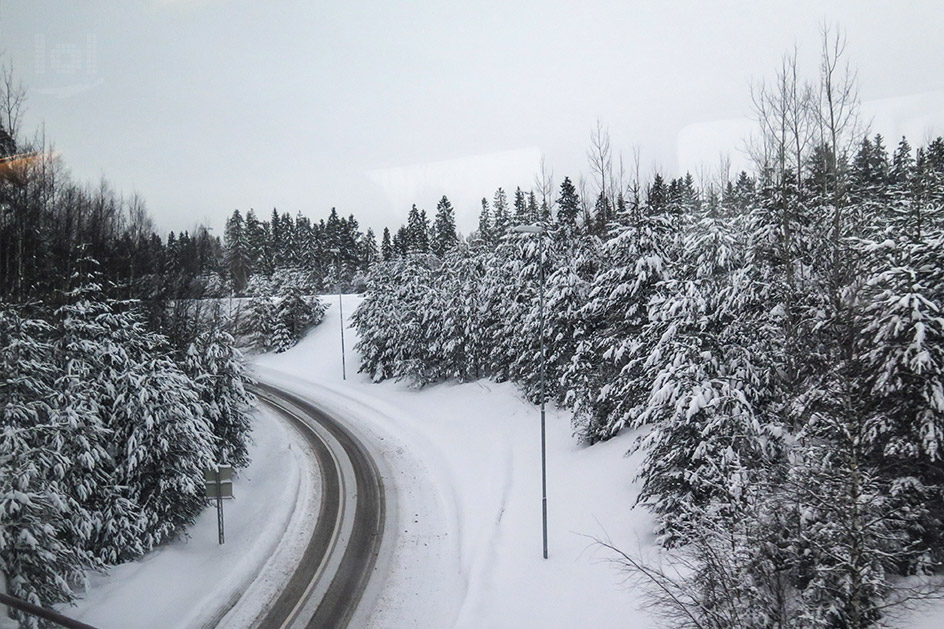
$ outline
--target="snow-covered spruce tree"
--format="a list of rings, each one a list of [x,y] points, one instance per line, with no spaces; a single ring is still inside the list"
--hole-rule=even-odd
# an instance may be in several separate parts
[[[250,440],[252,395],[247,392],[244,385],[250,381],[240,352],[235,346],[235,341],[229,334],[218,329],[212,329],[196,339],[187,352],[186,373],[197,386],[205,419],[209,423],[213,436],[213,462],[230,464],[236,467],[244,467],[249,464],[248,447]]]
[[[884,493],[882,506],[892,515],[881,523],[886,527],[895,527],[908,541],[900,540],[896,548],[882,548],[888,559],[883,568],[891,573],[908,574],[932,570],[943,561],[940,530],[944,524],[944,474],[941,463],[944,447],[944,276],[943,233],[934,229],[917,243],[905,235],[898,241],[862,242],[867,267],[872,270],[863,289],[856,322],[858,344],[852,362],[856,370],[856,412],[862,416],[863,467],[872,467]]]
[[[58,310],[62,336],[58,345],[66,368],[57,385],[58,411],[65,422],[85,422],[85,439],[68,446],[77,448],[76,456],[83,463],[73,476],[76,499],[86,508],[92,518],[76,534],[101,561],[112,565],[135,557],[173,536],[183,525],[192,522],[203,506],[202,473],[211,461],[213,437],[202,411],[196,386],[170,358],[166,338],[147,331],[131,304],[104,301],[97,286],[91,283],[70,293],[70,302]],[[87,427],[97,427],[98,438],[108,437],[98,448],[88,438],[96,434]]]
[[[270,296],[256,296],[249,303],[246,315],[243,321],[242,336],[248,340],[250,347],[259,351],[266,351],[272,348],[274,343],[274,335],[276,327],[276,305]]]
[[[650,377],[635,358],[643,353],[647,339],[641,335],[648,321],[647,307],[656,285],[668,276],[678,218],[658,211],[650,205],[636,220],[628,220],[615,226],[610,238],[604,244],[602,257],[609,262],[594,278],[587,303],[581,310],[585,330],[581,331],[575,354],[563,382],[574,410],[575,432],[590,443],[611,437],[633,422],[638,407],[648,396]]]
[[[750,281],[742,254],[744,247],[737,241],[738,223],[736,217],[705,213],[687,222],[671,275],[656,286],[648,308],[648,323],[640,336],[651,339],[644,350],[629,358],[629,371],[652,374],[647,397],[637,408],[631,424],[652,426],[638,444],[646,456],[638,475],[644,483],[639,499],[659,516],[665,544],[676,542],[683,530],[692,528],[679,520],[708,509],[711,504],[731,504],[741,495],[743,487],[756,482],[751,473],[772,467],[781,426],[770,426],[754,411],[763,370],[753,363],[740,334],[745,321],[738,321],[753,310],[746,284]]]
[[[69,481],[67,487],[70,496],[82,509],[68,520],[64,538],[70,544],[89,552],[100,562],[105,562],[109,552],[105,546],[112,542],[103,536],[110,517],[115,519],[109,524],[127,533],[116,540],[125,543],[128,552],[143,553],[144,520],[138,506],[130,503],[113,481],[115,462],[113,452],[117,445],[112,428],[108,424],[109,412],[114,400],[115,386],[127,364],[126,352],[114,339],[115,328],[130,323],[120,318],[116,321],[103,299],[99,285],[90,283],[66,293],[67,304],[57,309],[53,359],[60,366],[53,388],[54,423],[60,427],[54,446],[61,451],[68,467],[64,474]]]
[[[470,381],[485,375],[486,358],[482,335],[482,290],[485,273],[485,262],[481,253],[462,245],[446,254],[441,265],[431,279],[431,286],[424,299],[421,314],[428,353],[422,374],[413,374],[426,382],[453,378],[462,381]]]
[[[421,310],[430,286],[431,267],[439,265],[435,259],[427,255],[413,254],[375,265],[369,275],[367,292],[363,301],[352,316],[352,322],[359,332],[360,339],[356,347],[361,355],[361,371],[369,374],[376,383],[389,378],[398,378],[411,376],[416,365],[427,353],[421,321]]]
[[[926,230],[920,242],[900,242],[894,249],[883,247],[879,250],[890,260],[886,270],[873,274],[868,284],[869,300],[863,314],[863,343],[859,351],[866,375],[864,385],[870,389],[869,426],[881,469],[889,471],[895,504],[902,511],[912,542],[921,552],[916,560],[899,567],[901,572],[921,572],[944,563],[942,532],[944,528],[944,377],[944,226]]]
[[[235,210],[226,223],[225,232],[225,262],[235,294],[242,294],[246,287],[252,272],[248,236],[242,216],[239,210]]]
[[[908,240],[922,237],[881,223],[899,223],[902,217],[897,211],[884,217],[861,207],[855,196],[846,195],[841,165],[826,169],[833,174],[813,210],[829,217],[829,228],[807,238],[815,253],[808,268],[805,320],[809,322],[808,351],[798,370],[801,384],[793,398],[798,419],[795,444],[791,449],[789,484],[801,519],[795,534],[797,552],[804,557],[798,584],[804,605],[803,622],[812,626],[870,627],[882,621],[884,610],[903,598],[889,575],[921,571],[931,564],[935,543],[928,532],[940,526],[940,508],[933,497],[939,492],[935,439],[919,429],[940,424],[940,406],[929,392],[941,387],[937,373],[941,327],[936,321],[941,303],[933,296],[939,281],[918,269],[939,267],[941,259],[934,247],[920,241],[915,249],[933,258],[927,266],[913,257]]]
[[[95,563],[81,547],[70,543],[65,534],[69,520],[82,517],[82,511],[64,488],[71,481],[65,477],[70,464],[55,442],[59,428],[54,422],[52,385],[55,375],[48,339],[51,327],[41,320],[23,318],[13,307],[0,304],[0,570],[5,578],[8,593],[41,606],[71,601],[74,595],[71,585],[83,583],[86,569]],[[18,617],[21,627],[35,627],[39,624],[35,617],[23,615]]]
[[[595,235],[578,233],[568,225],[558,225],[556,229],[542,236],[544,242],[533,236],[526,236],[521,242],[523,258],[520,265],[518,285],[509,288],[531,296],[530,300],[522,303],[515,322],[505,325],[501,337],[517,332],[507,345],[507,356],[513,357],[508,370],[508,378],[520,385],[531,400],[536,401],[540,398],[541,347],[540,340],[540,279],[539,274],[540,248],[544,247],[545,300],[544,309],[544,331],[546,370],[546,398],[564,401],[567,392],[560,381],[571,365],[579,341],[586,332],[582,310],[588,299],[592,280],[599,268],[601,243]]]
[[[916,155],[915,168],[915,175],[913,180],[915,201],[912,205],[913,212],[910,222],[914,239],[920,240],[925,231],[940,229],[944,224],[944,137],[939,136],[925,147],[919,148]]]
[[[455,223],[455,213],[453,208],[447,197],[444,195],[437,205],[437,210],[432,230],[431,239],[431,252],[442,257],[457,246],[458,240]]]
[[[121,502],[114,503],[115,513],[107,518],[102,528],[101,545],[106,551],[103,558],[109,563],[117,563],[134,558],[134,547],[128,547],[127,538],[133,536],[145,552],[172,539],[186,526],[192,523],[205,505],[203,472],[212,465],[215,441],[211,426],[205,415],[199,388],[174,362],[162,347],[163,339],[140,330],[126,329],[124,333],[132,343],[142,343],[132,362],[115,385],[116,389],[109,422],[115,438],[113,482],[127,502],[139,509],[143,522],[143,535],[135,529],[122,530]]]
[[[396,315],[395,328],[399,340],[395,344],[394,351],[393,370],[395,377],[408,379],[416,386],[422,386],[427,380],[427,365],[431,365],[431,353],[428,345],[424,325],[424,309],[427,304],[432,303],[430,292],[435,289],[432,282],[433,272],[441,265],[438,259],[428,254],[410,254],[403,259],[398,270],[404,284],[394,290],[394,300],[400,310]]]
[[[578,388],[586,386],[592,377],[592,372],[572,375],[569,370],[579,344],[585,341],[591,333],[586,324],[582,311],[588,300],[594,278],[604,265],[602,257],[602,243],[596,236],[590,235],[573,238],[568,230],[557,229],[550,237],[552,252],[549,258],[550,267],[545,271],[550,274],[547,279],[545,315],[546,319],[546,351],[548,397],[556,399],[559,404],[565,404],[570,390],[568,385]]]
[[[878,450],[876,427],[888,421],[885,417],[874,423],[875,397],[866,384],[876,376],[876,363],[865,358],[875,347],[877,332],[863,315],[874,307],[877,295],[865,280],[870,273],[868,250],[874,248],[860,240],[875,231],[876,211],[868,207],[869,199],[856,199],[843,155],[834,155],[830,144],[822,144],[822,165],[815,159],[810,172],[822,182],[807,199],[812,214],[826,218],[825,225],[802,238],[811,258],[797,286],[804,306],[796,309],[806,327],[797,364],[795,387],[787,393],[795,412],[796,440],[790,451],[789,487],[801,518],[794,533],[797,552],[802,555],[798,583],[803,603],[802,621],[809,626],[869,627],[878,623],[895,597],[887,574],[914,562],[916,548],[910,545],[906,532],[916,515],[912,509],[894,510],[892,476],[875,455]]]
[[[277,283],[269,276],[261,274],[252,274],[249,280],[245,292],[249,297],[265,297],[273,295],[277,290]]]
[[[868,422],[869,396],[862,386],[863,365],[855,355],[844,355],[829,351],[834,357],[825,370],[807,378],[803,400],[808,418],[797,435],[797,442],[791,453],[790,485],[795,489],[794,499],[802,516],[797,546],[807,560],[801,575],[804,622],[810,626],[870,627],[879,622],[890,584],[886,576],[890,564],[909,558],[907,539],[899,518],[906,514],[893,512],[889,480],[869,457],[874,445]],[[851,315],[840,312],[833,321],[826,319],[823,325],[839,330],[849,327]],[[845,306],[850,312],[854,306],[853,289],[848,289]],[[846,341],[854,347],[858,330],[850,329]]]
[[[617,551],[627,569],[648,596],[668,626],[692,629],[728,629],[732,627],[747,629],[804,629],[808,626],[800,615],[801,608],[794,584],[792,565],[781,561],[793,550],[790,540],[771,534],[782,528],[778,521],[791,511],[779,492],[771,492],[769,487],[755,482],[741,487],[738,495],[731,494],[727,500],[710,502],[707,509],[683,504],[683,508],[692,510],[679,519],[679,532],[685,543],[659,555],[658,564]],[[728,468],[736,474],[737,461],[731,461]]]
[[[359,340],[356,347],[361,356],[361,365],[359,371],[368,373],[374,382],[380,382],[394,376],[393,367],[396,345],[395,337],[391,335],[391,327],[395,321],[394,316],[396,308],[392,293],[393,281],[396,276],[395,270],[401,261],[399,257],[391,257],[372,267],[368,277],[368,288],[363,301],[353,313],[351,320],[359,335]]]
[[[537,320],[539,289],[539,266],[541,238],[533,235],[507,233],[501,240],[488,264],[483,294],[483,329],[484,343],[489,349],[488,363],[491,377],[500,382],[528,376],[537,377],[539,368],[539,338]],[[535,370],[531,373],[526,373],[530,368]]]
[[[321,322],[327,307],[324,303],[317,299],[311,301],[305,298],[298,287],[290,287],[280,300],[275,311],[274,329],[272,335],[272,344],[276,352],[283,352],[297,344],[309,328]]]
[[[441,268],[438,261],[434,261],[425,290],[417,296],[411,307],[412,316],[409,320],[413,323],[408,328],[408,353],[403,353],[399,377],[408,379],[411,385],[418,388],[446,378],[445,374],[452,371],[453,365],[449,364],[449,348],[456,339],[452,336],[455,331],[447,320],[444,311],[446,302],[449,298],[444,289],[445,278],[440,275]]]

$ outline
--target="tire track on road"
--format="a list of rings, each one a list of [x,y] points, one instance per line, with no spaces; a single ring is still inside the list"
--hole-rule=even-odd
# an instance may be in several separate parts
[[[385,500],[383,483],[376,465],[363,444],[341,423],[302,398],[267,384],[259,383],[255,391],[259,399],[288,421],[298,427],[314,451],[322,471],[323,498],[315,531],[298,567],[273,605],[253,625],[259,627],[346,627],[354,614],[374,569],[382,537],[385,518]]]

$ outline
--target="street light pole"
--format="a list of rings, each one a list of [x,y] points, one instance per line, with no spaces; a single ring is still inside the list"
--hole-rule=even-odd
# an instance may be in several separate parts
[[[544,267],[544,237],[545,229],[538,225],[523,225],[512,228],[511,232],[536,234],[540,237],[539,260],[539,282],[540,286],[539,305],[539,327],[541,364],[540,369],[540,405],[541,427],[541,455],[542,477],[542,521],[543,543],[543,558],[548,559],[547,506],[546,423],[545,418],[546,388],[545,384],[546,374],[546,356],[545,352],[544,315],[545,276]]]
[[[336,259],[338,295],[339,303],[339,313],[341,324],[340,323],[341,346],[342,379],[346,381],[346,366],[343,317],[343,308],[341,291],[340,270],[340,249],[330,249],[329,252],[334,253]]]

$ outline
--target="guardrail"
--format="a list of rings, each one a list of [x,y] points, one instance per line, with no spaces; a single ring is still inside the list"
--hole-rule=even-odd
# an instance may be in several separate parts
[[[50,621],[68,629],[97,629],[92,626],[67,617],[63,615],[4,593],[0,593],[0,605],[5,605],[34,616]]]

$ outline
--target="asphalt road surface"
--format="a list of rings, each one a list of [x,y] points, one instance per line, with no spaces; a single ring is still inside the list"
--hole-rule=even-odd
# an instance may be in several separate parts
[[[316,455],[321,471],[322,501],[316,527],[297,569],[275,602],[253,625],[267,629],[347,627],[356,610],[375,565],[383,531],[385,508],[383,483],[375,463],[361,442],[338,421],[299,397],[278,388],[260,383],[254,391],[261,402],[299,428]]]

